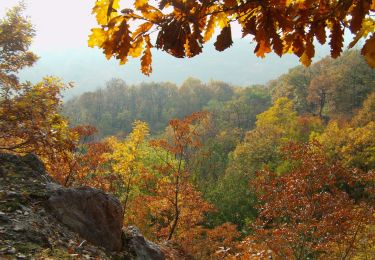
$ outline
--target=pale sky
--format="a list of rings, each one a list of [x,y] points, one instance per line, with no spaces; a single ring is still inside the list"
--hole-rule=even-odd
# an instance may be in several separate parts
[[[264,59],[256,58],[253,52],[255,45],[249,39],[237,40],[233,47],[222,53],[215,51],[212,43],[207,44],[203,53],[191,59],[177,59],[164,52],[153,50],[153,65],[154,71],[150,77],[143,76],[140,71],[139,60],[132,60],[124,66],[119,66],[116,60],[107,61],[100,50],[87,47],[87,41],[90,29],[97,26],[95,18],[90,12],[96,0],[24,0],[27,6],[25,13],[29,17],[36,30],[36,35],[31,48],[40,58],[36,65],[24,71],[20,78],[36,82],[46,75],[54,75],[62,78],[67,82],[72,81],[77,83],[73,91],[80,92],[94,89],[99,86],[103,86],[105,82],[114,77],[119,77],[130,83],[138,83],[144,81],[170,81],[179,84],[191,76],[206,81],[213,79],[225,81],[237,85],[263,84],[299,64],[298,58],[287,56],[280,59],[273,54],[269,55]],[[0,0],[0,17],[4,17],[5,9],[17,4],[19,0]],[[238,26],[232,26],[232,34],[234,39],[240,38],[241,32]],[[327,48],[319,48],[315,59],[321,58],[328,54]],[[128,7],[134,1],[122,0],[122,8]]]
[[[42,50],[48,50],[87,46],[87,37],[90,33],[90,29],[95,25],[95,20],[91,13],[92,6],[95,2],[95,0],[25,0],[27,7],[26,13],[31,19],[32,23],[35,27],[37,35],[34,40],[33,49]],[[15,0],[0,0],[0,14],[1,18],[5,14],[5,9],[14,6],[19,1]]]
[[[81,47],[87,46],[87,38],[90,33],[90,29],[97,26],[94,16],[91,14],[91,10],[96,0],[24,0],[27,6],[26,15],[30,17],[32,23],[35,27],[36,31],[36,36],[32,48],[37,51],[44,50],[50,50]],[[0,17],[3,17],[5,10],[17,4],[19,0],[0,0]],[[234,38],[240,38],[240,31],[238,28],[234,28]],[[129,7],[131,2],[123,0],[122,7]]]

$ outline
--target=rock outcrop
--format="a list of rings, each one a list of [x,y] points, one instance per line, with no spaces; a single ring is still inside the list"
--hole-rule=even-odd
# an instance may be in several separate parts
[[[52,210],[60,221],[89,241],[97,245],[101,245],[108,250],[113,251],[121,251],[122,247],[122,239],[123,211],[120,202],[115,198],[99,190],[88,187],[81,187],[76,189],[72,188],[67,189],[61,188],[54,190],[48,200],[48,205]]]
[[[124,238],[124,243],[132,253],[136,255],[137,259],[142,260],[146,260],[150,259],[157,260],[162,260],[166,258],[164,254],[161,250],[161,247],[151,242],[144,238],[137,228],[133,226],[130,226],[124,229],[124,233],[123,240]]]
[[[120,202],[115,198],[99,190],[87,187],[75,188],[64,188],[53,182],[46,172],[40,160],[35,155],[18,156],[7,154],[0,154],[0,259],[47,258],[52,259],[153,259],[180,259],[177,253],[165,246],[161,246],[151,242],[144,238],[134,226],[122,229],[123,213]]]

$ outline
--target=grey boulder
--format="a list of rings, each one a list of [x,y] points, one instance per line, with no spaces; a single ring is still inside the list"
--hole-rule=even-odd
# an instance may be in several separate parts
[[[88,187],[72,188],[62,188],[54,187],[48,200],[48,206],[55,214],[57,218],[71,229],[79,234],[88,241],[101,246],[111,251],[118,251],[122,250],[122,236],[123,214],[122,206],[119,200],[97,189]]]

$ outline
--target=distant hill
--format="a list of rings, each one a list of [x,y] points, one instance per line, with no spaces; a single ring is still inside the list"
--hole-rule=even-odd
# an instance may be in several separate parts
[[[153,74],[149,77],[143,76],[140,71],[139,60],[132,60],[124,66],[120,66],[115,60],[107,61],[100,50],[87,48],[68,49],[56,51],[35,51],[41,58],[35,66],[26,70],[21,73],[21,79],[38,82],[43,76],[52,75],[60,77],[66,82],[75,81],[76,87],[66,93],[66,98],[102,87],[110,78],[120,78],[129,84],[144,82],[152,82],[169,81],[179,85],[187,78],[191,76],[206,81],[213,79],[220,80],[239,86],[262,84],[286,72],[291,68],[299,64],[298,58],[288,55],[281,58],[273,54],[268,55],[265,59],[258,58],[253,53],[254,46],[244,40],[237,40],[231,48],[221,53],[216,51],[211,44],[207,44],[203,54],[191,59],[178,59],[159,51],[154,51]],[[329,53],[328,47],[319,47],[316,52],[316,61]]]
[[[309,114],[327,118],[350,118],[357,109],[361,107],[368,94],[374,91],[375,73],[366,63],[358,50],[345,51],[339,59],[332,59],[327,56],[309,67],[297,66],[266,84],[260,85],[246,85],[238,86],[215,80],[206,83],[194,78],[189,78],[179,85],[166,82],[155,82],[135,84],[129,84],[120,79],[113,79],[107,82],[104,87],[95,91],[89,91],[64,103],[63,114],[69,118],[72,125],[89,124],[97,127],[102,136],[127,134],[131,131],[132,123],[136,120],[147,122],[154,134],[163,131],[169,120],[173,118],[181,118],[196,111],[207,110],[214,111],[223,118],[219,119],[231,126],[235,126],[248,130],[254,126],[256,115],[262,112],[270,106],[271,99],[275,100],[281,97],[286,97],[294,101],[296,111],[300,114]],[[259,72],[258,78],[267,78],[275,72]],[[223,76],[235,78],[233,74],[240,74],[234,69],[231,75],[223,72]],[[250,76],[253,70],[249,70],[250,73],[244,73],[242,79]],[[172,72],[171,78],[178,78]],[[139,76],[141,73],[134,73],[134,77]],[[207,72],[213,72],[208,67]],[[261,66],[254,66],[254,70]],[[240,106],[242,112],[237,111]]]

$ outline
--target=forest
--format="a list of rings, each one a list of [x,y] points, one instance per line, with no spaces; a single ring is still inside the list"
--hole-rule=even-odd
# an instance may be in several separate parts
[[[296,241],[290,242],[300,250],[306,250],[304,258],[322,254],[311,247],[326,246],[334,241],[321,241],[323,234],[337,232],[337,243],[341,243],[343,234],[332,229],[335,222],[323,222],[322,215],[332,216],[340,212],[324,212],[339,203],[340,211],[349,209],[340,208],[352,199],[355,207],[367,200],[365,211],[371,208],[370,182],[365,181],[357,187],[347,187],[343,190],[335,190],[329,199],[319,192],[325,189],[330,190],[337,185],[344,187],[341,178],[372,178],[375,165],[375,127],[374,123],[375,87],[375,73],[356,50],[346,52],[336,60],[326,57],[308,68],[298,66],[264,86],[235,87],[223,82],[213,81],[206,83],[190,77],[180,87],[170,83],[147,83],[131,86],[118,79],[113,79],[102,89],[84,94],[67,102],[62,111],[74,126],[91,125],[92,134],[84,143],[88,152],[97,154],[98,143],[119,154],[109,158],[122,165],[128,165],[127,161],[121,162],[121,156],[136,156],[142,168],[131,174],[135,184],[129,193],[129,209],[131,217],[128,221],[144,228],[143,231],[159,240],[163,233],[160,224],[153,223],[152,217],[162,213],[144,212],[140,213],[142,202],[151,200],[144,210],[152,210],[157,195],[150,195],[148,189],[143,190],[144,180],[153,170],[142,171],[150,167],[163,167],[162,176],[182,160],[183,172],[187,175],[185,196],[192,196],[191,187],[198,193],[193,197],[185,197],[181,189],[181,222],[191,220],[191,215],[182,213],[200,209],[196,222],[180,229],[182,244],[197,239],[197,245],[185,245],[186,250],[193,255],[199,254],[199,259],[211,256],[213,252],[205,252],[206,256],[200,255],[204,251],[199,244],[208,250],[206,238],[222,241],[224,247],[233,250],[233,242],[256,235],[271,246],[287,235],[295,236]],[[298,239],[306,232],[323,232],[308,246]],[[89,184],[94,177],[112,170],[95,168],[99,172],[86,180]],[[213,237],[217,232],[231,234],[232,238]],[[137,219],[145,220],[146,216],[137,214],[150,214],[148,222],[138,224]],[[294,230],[301,217],[304,221],[301,230]],[[293,183],[300,185],[313,183],[318,186],[292,187]],[[369,229],[362,234],[371,234],[371,224],[361,223]],[[327,178],[333,178],[331,186],[326,187]],[[132,146],[138,151],[123,153]],[[323,225],[321,230],[315,230],[317,223]],[[350,242],[354,233],[345,235]],[[178,158],[176,162],[167,160],[171,157]],[[192,239],[197,233],[204,237]],[[279,246],[292,248],[290,243]],[[308,209],[318,204],[320,209]],[[346,202],[337,202],[345,197]],[[262,225],[271,225],[269,230]],[[323,253],[332,255],[332,250]],[[273,224],[274,218],[281,219]],[[287,195],[293,191],[293,198]],[[368,255],[375,253],[369,249]],[[266,232],[261,236],[257,232]],[[293,252],[282,252],[287,255]]]
[[[236,86],[220,81],[203,82],[189,77],[181,86],[168,82],[141,83],[129,85],[123,80],[114,78],[95,91],[87,92],[63,103],[63,92],[72,86],[55,77],[46,77],[36,84],[20,81],[17,74],[22,68],[34,65],[38,57],[28,49],[35,34],[31,24],[22,14],[23,6],[15,6],[0,23],[0,152],[18,154],[34,153],[43,161],[49,174],[62,185],[68,187],[90,186],[112,194],[120,200],[124,210],[124,225],[136,225],[148,239],[156,242],[171,241],[191,259],[373,259],[375,249],[375,70],[369,66],[369,59],[358,49],[346,50],[338,57],[326,57],[306,67],[301,65],[293,68],[287,73],[263,85]],[[221,37],[227,33],[225,25],[217,44],[220,50],[225,41]],[[144,73],[152,73],[148,63],[141,66]],[[149,41],[145,35],[147,57]]]

